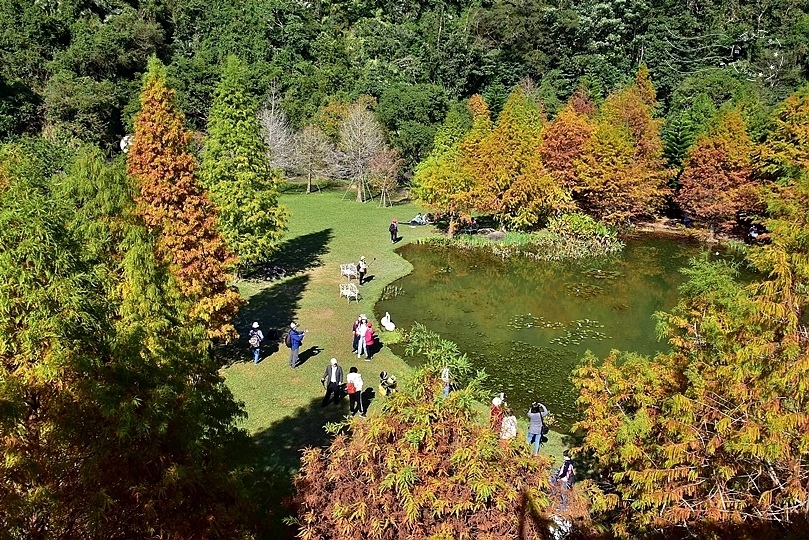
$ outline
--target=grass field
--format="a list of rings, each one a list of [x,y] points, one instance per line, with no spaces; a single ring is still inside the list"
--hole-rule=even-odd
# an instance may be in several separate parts
[[[356,203],[350,193],[343,199],[343,191],[326,191],[317,193],[284,195],[280,201],[292,211],[289,231],[278,254],[258,274],[272,279],[243,279],[237,285],[248,301],[238,316],[237,327],[242,337],[240,342],[219,352],[228,362],[222,373],[236,398],[244,403],[248,415],[244,426],[254,435],[264,451],[266,472],[276,478],[272,500],[266,501],[276,525],[283,514],[279,500],[291,492],[291,479],[299,466],[300,448],[329,444],[324,424],[342,418],[348,411],[348,399],[321,408],[323,390],[320,379],[330,359],[336,357],[347,375],[349,366],[357,366],[367,386],[376,387],[379,372],[385,370],[401,377],[411,369],[383,345],[369,363],[351,354],[351,326],[359,313],[365,313],[379,331],[379,325],[373,314],[373,306],[387,284],[411,271],[411,265],[392,250],[404,243],[438,233],[430,226],[412,227],[400,223],[399,234],[401,241],[394,245],[390,241],[388,226],[393,217],[405,222],[423,209],[412,204],[402,204],[380,209],[375,202]],[[359,304],[339,297],[340,264],[357,261],[363,254],[369,263],[368,283],[362,286]],[[303,343],[298,368],[288,367],[289,353],[280,338],[292,320],[308,331]],[[259,365],[254,365],[247,344],[247,333],[252,321],[259,321],[267,338]],[[561,436],[551,432],[542,453],[560,456],[564,446]],[[518,412],[523,436],[527,424]],[[284,535],[285,531],[274,530],[274,539]],[[381,342],[385,342],[385,331],[380,331]],[[375,413],[372,401],[367,413]]]

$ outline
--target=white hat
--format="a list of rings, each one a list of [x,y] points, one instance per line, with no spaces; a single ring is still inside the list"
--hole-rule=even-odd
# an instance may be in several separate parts
[[[362,320],[367,320],[367,318],[366,314],[362,313],[364,314],[360,314],[359,318]]]
[[[360,259],[360,260],[364,260],[366,259],[365,256],[361,256]]]
[[[296,323],[292,322],[291,324],[290,322],[290,328],[294,329],[297,326]]]
[[[499,397],[494,397],[492,400],[492,404],[495,406],[499,407],[502,403],[502,399]]]
[[[332,365],[336,365],[338,362],[336,358],[331,358],[330,362]]]
[[[259,328],[259,326],[260,326],[258,322],[253,322],[252,324],[252,328]]]

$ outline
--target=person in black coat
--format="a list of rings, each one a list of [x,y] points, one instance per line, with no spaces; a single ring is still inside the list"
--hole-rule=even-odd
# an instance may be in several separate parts
[[[336,358],[332,358],[323,375],[321,382],[326,391],[322,404],[325,407],[329,402],[331,396],[333,393],[335,405],[337,404],[341,396],[341,390],[343,379],[343,371]]]

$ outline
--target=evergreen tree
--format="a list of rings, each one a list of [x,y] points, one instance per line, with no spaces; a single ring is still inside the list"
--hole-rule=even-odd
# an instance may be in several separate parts
[[[167,86],[165,68],[154,56],[149,62],[141,97],[141,109],[135,119],[134,137],[127,159],[127,172],[136,179],[139,190],[138,210],[148,228],[157,238],[158,257],[169,264],[180,290],[189,302],[189,311],[192,320],[204,322],[209,338],[228,340],[236,335],[232,320],[242,301],[237,292],[228,286],[227,268],[236,262],[216,229],[216,212],[195,178],[196,165],[189,148],[190,133],[184,128],[184,116],[176,104],[174,91]]]
[[[595,126],[586,114],[579,113],[572,99],[546,127],[543,134],[539,152],[542,162],[554,177],[558,183],[566,189],[571,190],[578,182],[576,174],[576,163],[584,154],[586,146],[595,131]]]
[[[107,165],[99,151],[83,151],[67,173],[50,181],[40,173],[47,168],[16,146],[0,149],[7,186],[0,194],[0,400],[0,448],[5,458],[0,464],[0,527],[8,538],[124,539],[152,537],[157,530],[165,538],[241,538],[246,534],[245,519],[249,510],[243,491],[250,453],[250,438],[234,424],[242,414],[204,350],[200,329],[186,319],[185,306],[164,269],[156,261],[147,230],[137,222],[130,186],[121,164]]]
[[[280,172],[269,167],[267,149],[261,137],[257,116],[257,105],[246,89],[248,82],[247,66],[235,56],[229,56],[226,61],[221,81],[217,89],[208,118],[208,132],[203,151],[199,177],[216,209],[218,229],[230,250],[238,257],[240,265],[247,265],[266,260],[276,248],[286,228],[289,213],[278,204],[279,190],[282,179]]]
[[[754,210],[757,202],[757,187],[754,181],[751,160],[753,146],[746,131],[743,119],[737,110],[731,110],[721,115],[707,134],[698,140],[688,155],[679,182],[679,189],[674,199],[684,211],[707,224],[712,232],[717,228],[728,229],[734,226],[738,211]]]
[[[704,93],[699,93],[689,108],[669,115],[663,128],[664,154],[669,166],[679,168],[697,137],[703,133],[716,113],[716,109],[708,96]]]

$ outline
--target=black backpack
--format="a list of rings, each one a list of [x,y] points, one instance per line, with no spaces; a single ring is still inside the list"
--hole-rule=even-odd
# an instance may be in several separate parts
[[[389,231],[392,233],[396,231],[397,230],[397,226],[395,223],[391,223],[389,227]]]
[[[284,336],[284,343],[288,348],[292,348],[292,340],[290,332],[286,332]]]

